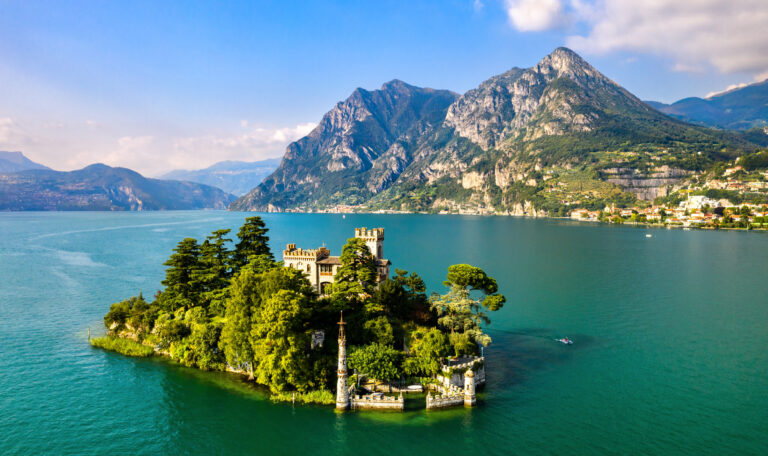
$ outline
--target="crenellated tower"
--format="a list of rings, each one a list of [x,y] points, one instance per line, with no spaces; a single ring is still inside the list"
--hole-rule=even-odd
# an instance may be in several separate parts
[[[355,228],[355,237],[362,239],[365,241],[375,259],[380,260],[384,258],[383,253],[384,228],[378,228],[368,229],[365,227],[360,228]]]
[[[336,410],[347,410],[349,407],[349,395],[347,377],[346,352],[346,339],[344,331],[344,327],[346,324],[343,320],[343,312],[338,323],[339,327],[338,350],[337,390],[336,399]]]

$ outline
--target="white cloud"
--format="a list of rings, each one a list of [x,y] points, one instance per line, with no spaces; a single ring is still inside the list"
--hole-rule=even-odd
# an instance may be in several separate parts
[[[13,149],[17,149],[33,142],[26,131],[13,119],[9,117],[0,117],[0,150]]]
[[[566,17],[564,11],[562,0],[505,0],[506,11],[510,22],[513,27],[520,31],[541,31],[553,28],[562,25],[565,21]]]
[[[302,123],[291,126],[258,125],[244,120],[225,129],[210,129],[208,133],[192,136],[187,136],[160,131],[149,131],[138,134],[127,134],[123,127],[110,122],[94,121],[61,122],[55,119],[36,122],[19,122],[9,117],[0,117],[0,150],[20,150],[31,159],[59,170],[78,169],[93,163],[104,163],[111,166],[127,167],[148,176],[156,176],[173,169],[194,169],[205,168],[218,161],[229,160],[251,161],[281,156],[289,143],[306,135],[315,127],[316,123]]]
[[[751,73],[756,77],[768,71],[768,0],[668,0],[595,0],[591,2],[572,0],[571,9],[588,30],[584,35],[568,37],[566,44],[581,52],[603,54],[619,51],[631,51],[658,55],[673,59],[673,69],[680,71],[700,71],[709,65],[724,73]]]
[[[741,83],[739,84],[735,84],[729,85],[726,89],[719,91],[711,92],[706,95],[705,98],[709,98],[728,92],[732,90],[739,89],[745,87],[750,84],[746,83]]]
[[[303,123],[290,127],[253,126],[250,122],[242,120],[239,125],[247,130],[239,134],[212,134],[190,137],[173,138],[171,150],[166,156],[167,169],[193,169],[206,167],[217,161],[228,160],[240,160],[249,161],[282,155],[286,146],[291,142],[303,137],[316,127],[315,123]],[[210,159],[215,155],[215,160]]]
[[[121,149],[125,150],[129,150],[144,149],[151,145],[154,139],[154,136],[126,136],[118,139],[118,144]]]

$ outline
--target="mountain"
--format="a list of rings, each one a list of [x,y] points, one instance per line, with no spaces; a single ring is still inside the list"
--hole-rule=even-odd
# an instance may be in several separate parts
[[[383,85],[380,90],[368,91],[358,87],[351,96],[324,115],[317,127],[306,136],[290,144],[281,164],[276,171],[248,194],[240,198],[230,207],[234,210],[269,209],[275,210],[308,203],[325,202],[362,202],[373,193],[389,186],[410,163],[416,143],[440,126],[447,108],[458,97],[454,92],[414,87],[397,79]]]
[[[20,152],[12,152],[0,151],[0,173],[14,172],[32,169],[51,169],[43,165],[37,163],[30,160]]]
[[[107,210],[116,211],[141,210],[224,209],[235,198],[219,189],[196,183],[148,179],[131,170],[123,168],[114,168],[101,164],[94,164],[80,170],[65,172],[38,169],[9,173],[0,173],[0,210],[5,211],[38,210]]]
[[[719,128],[744,130],[752,128],[764,128],[768,126],[768,80],[760,82],[705,98],[692,97],[683,99],[671,104],[667,104],[651,101],[647,103],[662,112],[691,123]]]
[[[204,169],[190,171],[186,170],[175,170],[158,177],[164,179],[177,180],[195,182],[220,188],[226,192],[239,196],[245,194],[259,184],[277,168],[282,158],[273,158],[260,161],[251,162],[235,161],[222,161]]]
[[[491,78],[461,96],[447,91],[417,88],[395,80],[374,91],[357,90],[346,100],[336,105],[309,135],[289,145],[281,166],[259,186],[229,206],[234,210],[311,210],[328,208],[338,204],[357,205],[366,210],[445,211],[465,210],[496,213],[543,213],[561,212],[570,205],[595,206],[657,197],[696,170],[738,155],[742,149],[755,149],[755,145],[740,135],[694,126],[660,113],[606,77],[570,49],[560,47],[529,69],[514,68]]]

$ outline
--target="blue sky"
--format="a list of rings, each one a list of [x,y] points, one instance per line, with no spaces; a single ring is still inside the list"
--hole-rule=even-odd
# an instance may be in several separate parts
[[[396,77],[412,84],[463,92],[512,66],[530,67],[558,46],[568,45],[580,53],[599,70],[643,99],[671,101],[688,96],[702,96],[738,83],[752,82],[767,74],[768,37],[758,27],[768,13],[767,2],[756,0],[692,0],[690,9],[668,0],[658,0],[655,7],[642,12],[628,0],[477,0],[345,2],[99,2],[95,1],[49,2],[0,0],[0,150],[22,150],[31,158],[58,169],[75,169],[96,161],[133,168],[150,176],[175,168],[200,168],[224,159],[253,160],[281,155],[286,144],[309,131],[325,112],[357,87],[373,89]]]

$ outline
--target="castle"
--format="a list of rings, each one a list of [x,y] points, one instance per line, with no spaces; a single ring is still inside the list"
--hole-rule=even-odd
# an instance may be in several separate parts
[[[340,256],[330,256],[330,251],[324,247],[313,249],[306,249],[296,248],[296,244],[288,244],[283,253],[283,260],[285,267],[291,267],[305,272],[310,282],[320,294],[326,294],[328,286],[333,283],[336,273],[341,266]],[[384,228],[368,229],[364,227],[355,229],[355,238],[363,239],[373,255],[377,270],[377,283],[386,280],[389,276],[391,262],[383,257]]]

